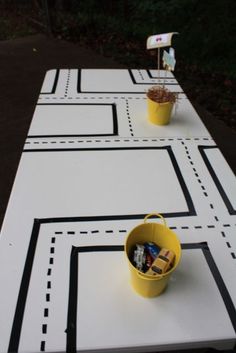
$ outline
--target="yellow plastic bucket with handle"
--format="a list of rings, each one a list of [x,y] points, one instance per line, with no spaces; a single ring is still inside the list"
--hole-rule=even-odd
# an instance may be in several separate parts
[[[158,103],[148,98],[147,98],[148,118],[151,123],[158,125],[165,125],[169,124],[174,103],[170,102],[160,103]]]
[[[138,225],[130,231],[126,239],[125,246],[125,254],[127,258],[129,266],[131,279],[131,284],[137,293],[144,297],[154,297],[159,295],[163,292],[167,285],[170,277],[178,265],[181,257],[181,247],[179,239],[175,233],[167,227],[165,219],[159,213],[153,213],[146,216],[143,223]],[[147,242],[152,242],[156,244],[161,248],[165,248],[171,250],[175,253],[175,259],[173,267],[167,272],[156,276],[148,275],[140,271],[132,264],[131,257],[133,253],[133,250],[136,244],[143,244]],[[163,224],[155,222],[146,222],[152,216],[156,216],[162,219]]]

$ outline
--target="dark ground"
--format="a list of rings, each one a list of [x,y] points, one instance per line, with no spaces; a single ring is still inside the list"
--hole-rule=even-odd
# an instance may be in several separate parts
[[[125,68],[111,59],[100,56],[89,50],[61,40],[49,38],[43,35],[34,35],[24,38],[0,42],[0,76],[1,80],[0,99],[0,161],[1,165],[0,174],[0,223],[1,225],[5,211],[24,143],[28,130],[44,77],[46,70],[53,68],[86,68]],[[222,122],[217,120],[196,103],[192,102],[233,170],[236,175],[236,157],[235,140],[236,134]]]
[[[111,59],[100,56],[91,51],[67,42],[49,38],[43,35],[34,35],[24,38],[0,42],[0,76],[1,80],[0,97],[0,127],[1,131],[0,138],[0,222],[1,225],[12,186],[24,143],[46,70],[54,68],[125,68]],[[236,174],[236,162],[235,133],[222,122],[218,121],[198,105],[196,105],[192,102],[213,137],[223,153],[232,169]],[[207,350],[194,350],[204,352]]]

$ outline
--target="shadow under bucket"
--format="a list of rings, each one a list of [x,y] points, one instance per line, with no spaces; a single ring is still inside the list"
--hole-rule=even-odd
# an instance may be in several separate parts
[[[128,260],[131,278],[131,283],[136,292],[142,296],[147,297],[154,297],[160,295],[167,286],[169,278],[179,263],[181,256],[181,247],[180,242],[176,234],[167,227],[165,220],[161,215],[156,213],[147,215],[144,219],[144,222],[131,230],[126,239],[125,246],[125,253]],[[173,267],[167,272],[163,274],[155,276],[149,275],[138,270],[132,263],[130,259],[133,250],[136,244],[143,244],[147,242],[152,242],[156,244],[161,248],[165,248],[171,250],[175,253],[175,259]],[[161,218],[164,224],[160,224],[155,222],[147,222],[148,218],[154,215]]]

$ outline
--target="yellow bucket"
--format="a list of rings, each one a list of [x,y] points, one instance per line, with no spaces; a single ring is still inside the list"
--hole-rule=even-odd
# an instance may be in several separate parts
[[[142,296],[147,297],[153,297],[157,296],[163,292],[167,285],[170,277],[173,272],[176,268],[179,263],[181,256],[181,247],[180,242],[175,233],[168,228],[165,220],[161,215],[157,213],[147,215],[144,219],[144,223],[140,224],[131,230],[126,239],[125,246],[125,253],[128,260],[131,278],[131,283],[136,292]],[[130,257],[133,249],[136,244],[143,244],[146,242],[153,242],[157,244],[160,248],[165,248],[171,250],[175,253],[175,260],[174,265],[168,272],[154,277],[141,272],[134,266],[130,260]],[[152,216],[156,216],[161,218],[164,224],[165,225],[154,222],[147,222],[147,219]]]
[[[174,103],[171,102],[159,103],[156,102],[147,97],[148,117],[149,121],[154,124],[159,125],[165,125],[169,124]]]

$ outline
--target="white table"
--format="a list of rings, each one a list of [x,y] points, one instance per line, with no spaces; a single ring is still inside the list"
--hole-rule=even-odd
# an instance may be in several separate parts
[[[0,247],[0,351],[37,352],[133,351],[138,352],[206,347],[221,349],[233,349],[236,339],[236,236],[236,184],[235,177],[204,125],[174,77],[170,73],[165,80],[167,88],[179,94],[179,104],[170,125],[160,127],[147,123],[145,90],[157,82],[155,70],[96,70],[60,69],[47,72],[27,137],[1,232]],[[157,210],[165,216],[169,227],[177,233],[182,243],[182,259],[165,293],[157,298],[145,299],[135,293],[129,283],[129,273],[123,250],[124,241],[128,231],[142,221],[144,215]]]

